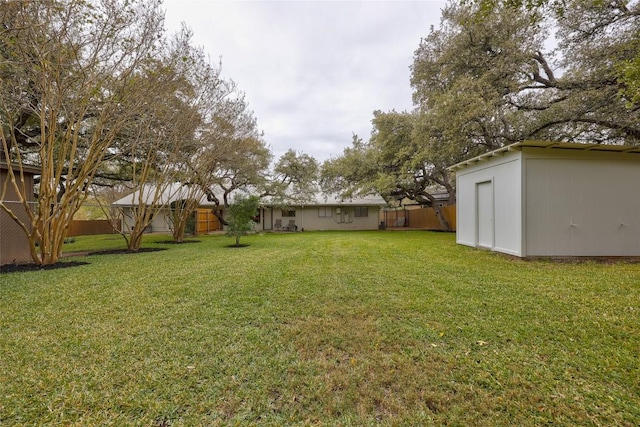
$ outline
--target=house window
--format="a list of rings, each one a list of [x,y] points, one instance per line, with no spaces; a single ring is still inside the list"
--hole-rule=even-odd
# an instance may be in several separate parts
[[[354,210],[354,217],[368,217],[368,207],[364,206],[366,207],[355,207]]]
[[[330,207],[319,207],[318,210],[318,216],[321,217],[332,217],[332,208]]]
[[[282,217],[295,217],[295,209],[282,209]]]

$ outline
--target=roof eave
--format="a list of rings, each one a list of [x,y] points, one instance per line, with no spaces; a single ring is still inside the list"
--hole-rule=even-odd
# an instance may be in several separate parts
[[[631,153],[640,154],[640,147],[636,146],[620,145],[592,144],[568,143],[548,141],[530,140],[524,140],[480,155],[448,167],[447,170],[454,172],[480,162],[489,160],[490,158],[503,155],[508,152],[516,151],[520,151],[524,148],[561,149],[565,150],[594,151],[608,152]]]

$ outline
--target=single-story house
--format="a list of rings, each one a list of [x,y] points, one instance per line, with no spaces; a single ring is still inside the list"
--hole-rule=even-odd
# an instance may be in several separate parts
[[[172,233],[172,225],[170,213],[171,204],[187,197],[187,192],[184,186],[178,183],[174,183],[167,186],[156,194],[156,187],[153,185],[144,185],[142,192],[142,196],[147,206],[155,205],[150,225],[146,229],[147,232]],[[121,230],[128,232],[133,228],[135,215],[133,215],[134,209],[139,208],[140,190],[136,190],[130,194],[112,203],[111,206],[118,209],[122,212],[121,223]],[[209,211],[216,208],[215,203],[208,201],[203,193],[195,195],[200,198],[199,205],[199,209]],[[214,229],[218,229],[217,222]]]
[[[270,206],[267,201],[261,209],[260,221],[256,229],[263,230],[304,230],[308,231],[323,230],[376,230],[379,226],[379,214],[382,207],[386,206],[386,201],[380,197],[371,196],[348,199],[341,199],[336,197],[317,195],[314,200],[299,205],[282,208]]]
[[[23,230],[1,207],[0,210],[0,265],[16,263],[26,263],[32,260],[30,252],[28,239]],[[29,225],[29,220],[28,216],[13,187],[9,182],[9,167],[6,163],[0,162],[0,194],[6,183],[7,191],[4,197],[3,202],[20,220]],[[40,169],[28,166],[23,166],[24,184],[26,191],[26,197],[29,204],[35,204],[34,187],[34,177],[40,174]],[[19,185],[23,184],[20,180],[20,176],[18,170],[19,166],[13,166],[14,173],[18,181]]]
[[[522,141],[453,165],[450,169],[456,173],[457,189],[457,243],[470,246],[484,248],[520,257],[640,257],[640,147],[612,145],[563,143],[540,141]]]
[[[285,207],[275,206],[267,200],[263,201],[259,211],[256,216],[256,231],[344,230],[376,230],[379,226],[379,211],[386,203],[381,197],[368,197],[348,199],[343,200],[338,198],[319,195],[312,201]],[[161,196],[156,201],[157,207],[148,231],[153,232],[171,232],[172,227],[169,214],[171,203],[180,199],[183,193],[180,184],[174,184],[165,190]],[[133,208],[137,203],[139,192],[137,191],[113,203],[112,206],[121,209],[123,213],[122,226],[125,231],[131,229],[133,218],[131,214]],[[213,216],[209,215],[208,221],[205,214],[214,210],[217,206],[203,195],[200,199],[197,224],[202,216],[204,222],[211,221]],[[155,187],[147,186],[143,192],[148,194],[147,199],[151,202]],[[222,226],[216,223],[215,229],[222,229]],[[207,231],[212,231],[211,226]]]

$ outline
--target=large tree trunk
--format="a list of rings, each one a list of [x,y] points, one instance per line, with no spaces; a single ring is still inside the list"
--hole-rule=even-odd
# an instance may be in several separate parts
[[[184,222],[180,221],[178,224],[174,225],[173,231],[172,233],[173,241],[176,243],[183,243],[184,241],[184,237],[186,225],[186,222]]]
[[[199,200],[195,198],[191,198],[183,202],[174,204],[171,208],[172,233],[173,241],[177,243],[182,243],[184,240],[184,236],[186,229],[187,223],[192,216],[195,215],[199,202]]]
[[[136,225],[129,235],[128,244],[127,250],[131,252],[138,252],[141,246],[143,234],[144,229],[141,229]]]
[[[447,231],[449,232],[453,231],[451,226],[447,220],[443,212],[441,207],[437,204],[433,204],[435,205],[433,207],[437,218],[440,224],[443,231]]]
[[[444,215],[442,211],[441,207],[438,202],[433,195],[425,192],[419,195],[415,200],[422,203],[428,200],[429,203],[434,210],[436,217],[440,224],[442,231],[453,231],[451,226]]]

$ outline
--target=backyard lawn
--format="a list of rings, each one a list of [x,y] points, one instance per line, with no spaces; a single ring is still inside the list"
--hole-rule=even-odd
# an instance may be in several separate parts
[[[162,243],[166,236],[147,236],[143,247],[166,249],[135,254],[106,254],[65,258],[64,262],[87,263],[66,268],[0,274],[0,425],[129,425],[152,426],[237,425],[459,425],[488,426],[577,425],[636,426],[640,424],[640,263],[580,263],[528,262],[456,245],[454,235],[445,233],[388,232],[314,232],[256,235],[241,239],[249,247],[229,248],[234,239],[222,236],[198,237],[199,242],[177,245]],[[120,236],[80,237],[64,247],[70,253],[125,247]]]

